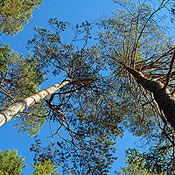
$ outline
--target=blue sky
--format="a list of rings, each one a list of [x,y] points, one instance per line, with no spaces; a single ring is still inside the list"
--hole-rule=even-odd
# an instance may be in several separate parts
[[[9,43],[11,48],[25,55],[27,50],[26,51],[26,46],[27,40],[31,39],[34,33],[33,29],[36,25],[40,27],[47,27],[49,18],[53,17],[57,17],[61,20],[70,22],[71,24],[75,24],[80,23],[87,20],[89,21],[93,21],[103,16],[104,15],[111,16],[112,12],[115,8],[113,4],[113,0],[55,0],[44,0],[43,6],[42,4],[39,9],[34,11],[33,17],[28,24],[24,26],[24,30],[22,31],[14,37],[7,36],[3,35],[1,37],[1,43]],[[0,149],[4,150],[8,148],[13,149],[17,149],[20,155],[25,157],[25,163],[29,165],[24,169],[23,174],[26,175],[30,175],[32,170],[30,164],[32,161],[32,155],[29,150],[30,146],[33,141],[34,140],[25,135],[21,135],[17,133],[17,130],[13,128],[12,122],[9,122],[4,126],[0,128]],[[125,160],[124,159],[124,150],[130,147],[133,147],[136,140],[132,135],[127,134],[123,139],[117,139],[117,151],[118,159],[113,166],[113,170],[115,169],[119,170],[120,166],[124,164]],[[42,88],[47,87],[53,84],[50,80],[49,83],[45,83]],[[113,174],[111,170],[111,175]]]

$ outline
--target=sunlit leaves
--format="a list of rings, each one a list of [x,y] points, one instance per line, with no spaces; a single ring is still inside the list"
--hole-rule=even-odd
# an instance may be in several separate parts
[[[25,167],[24,162],[24,157],[19,156],[16,154],[18,154],[16,150],[10,151],[8,148],[7,150],[3,152],[0,149],[0,174],[5,175],[13,174],[18,175],[20,175],[22,170],[22,168],[24,168]]]
[[[9,46],[5,45],[2,44],[0,50],[1,67],[0,82],[0,87],[1,99],[0,97],[1,105],[1,109],[2,109],[6,106],[11,104],[13,102],[21,100],[25,97],[26,97],[38,91],[39,89],[40,84],[44,81],[44,76],[40,71],[38,68],[38,64],[36,60],[31,60],[30,57],[26,60],[22,55],[12,50]],[[20,114],[20,115],[19,119],[17,116],[18,121],[16,124],[20,131],[21,132],[28,130],[30,136],[34,135],[39,132],[39,128],[44,124],[45,120],[45,118],[41,118],[46,115],[46,110],[44,107],[44,103],[41,104],[36,104],[33,108],[26,111],[26,113]]]
[[[8,35],[14,35],[16,34],[23,29],[23,25],[27,23],[30,18],[32,18],[32,11],[37,8],[38,8],[38,6],[42,4],[42,0],[33,0],[35,1],[27,0],[4,0],[0,2],[0,10],[1,8],[0,15],[0,31]]]
[[[5,45],[1,45],[0,50],[0,72],[4,72],[7,66],[7,61],[8,53],[10,49],[9,46]]]
[[[4,93],[8,91],[8,93],[18,100],[25,96],[26,96],[35,92],[38,90],[39,86],[44,80],[44,78],[40,71],[39,71],[37,62],[28,60],[26,61],[22,55],[16,52],[9,48],[9,46],[3,45],[2,44],[0,49],[1,51],[2,68],[1,71],[2,72],[0,76],[1,88],[4,92]],[[6,102],[6,99],[4,99],[4,102]],[[8,95],[7,98],[9,98]]]
[[[34,175],[42,175],[40,174],[45,175],[49,175],[47,174],[52,175],[60,175],[60,173],[57,173],[57,166],[53,164],[51,160],[49,160],[39,159],[41,160],[37,163],[32,165],[35,170],[35,172],[31,174]]]

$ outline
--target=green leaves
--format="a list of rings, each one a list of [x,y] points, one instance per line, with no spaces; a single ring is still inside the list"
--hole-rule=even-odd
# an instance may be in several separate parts
[[[8,148],[7,150],[3,152],[0,149],[0,174],[3,175],[21,175],[22,173],[22,169],[26,167],[26,166],[24,163],[24,157],[18,156],[18,152],[15,150],[10,151]],[[57,168],[58,168],[55,164],[54,166],[53,162],[50,160],[39,159],[41,160],[37,163],[32,165],[34,169],[34,173],[31,174],[34,175],[60,175],[60,173],[57,173]]]
[[[24,165],[24,157],[19,156],[17,155],[17,151],[15,150],[11,151],[8,149],[3,153],[1,150],[0,153],[0,174],[3,175],[10,175],[8,174],[20,175],[22,171],[22,168],[25,168],[26,165]]]
[[[0,47],[0,72],[4,72],[5,71],[7,66],[7,62],[8,58],[6,57],[10,56],[8,54],[10,50],[9,46],[8,46],[4,44],[3,43]]]
[[[61,173],[57,173],[57,166],[53,164],[51,160],[47,160],[41,159],[39,163],[33,164],[32,165],[35,170],[35,172],[31,174],[34,175],[61,175]]]
[[[0,96],[1,104],[1,109],[5,106],[10,104],[15,101],[18,101],[38,91],[39,89],[40,84],[44,82],[44,76],[40,71],[38,67],[39,66],[36,60],[31,60],[30,57],[26,59],[20,54],[14,51],[8,46],[4,44],[3,43],[0,47],[0,63],[1,63],[0,67],[1,71],[0,78],[0,88],[1,98]],[[42,117],[46,115],[46,111],[45,104],[43,103],[34,105],[32,109],[26,110],[26,113],[24,113],[17,118],[16,125],[19,129],[20,132],[29,131],[29,135],[32,136],[39,132],[39,128],[45,123],[45,118]],[[24,116],[28,116],[29,117],[24,117]],[[39,111],[41,110],[42,112]]]
[[[130,164],[126,167],[122,168],[121,174],[127,174],[129,175],[130,173],[135,174],[146,174],[151,175],[158,174],[162,175],[167,174],[174,174],[173,171],[174,164],[173,162],[174,157],[172,157],[173,153],[173,149],[170,147],[166,145],[162,146],[159,146],[151,147],[147,153],[145,152],[142,153],[135,149],[130,149],[126,151],[126,163]]]
[[[29,0],[4,0],[0,2],[0,10],[1,8],[0,15],[0,31],[8,35],[12,35],[12,36],[16,34],[23,29],[23,25],[27,23],[30,18],[32,18],[32,11],[37,8],[38,8],[38,6],[42,4],[42,0],[37,0],[33,1]]]

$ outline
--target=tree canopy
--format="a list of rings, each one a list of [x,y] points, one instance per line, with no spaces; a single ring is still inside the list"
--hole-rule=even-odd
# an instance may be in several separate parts
[[[42,4],[42,0],[1,0],[0,3],[0,32],[9,35],[14,35],[16,34],[23,29],[23,25],[27,23],[30,18],[32,18],[32,11],[40,5]]]
[[[16,150],[10,151],[8,148],[3,154],[1,150],[0,153],[0,174],[8,175],[9,174],[14,174],[18,175],[21,174],[21,169],[25,167],[24,162],[24,158],[23,158],[19,156],[17,156],[17,152]]]
[[[2,44],[0,48],[1,72],[0,76],[1,109],[6,109],[10,104],[22,101],[25,98],[38,93],[41,84],[46,81],[45,76],[54,77],[56,83],[68,82],[66,84],[39,102],[19,114],[15,122],[20,132],[27,132],[31,136],[35,136],[35,141],[29,149],[35,153],[33,168],[37,171],[33,174],[48,173],[55,174],[54,170],[58,165],[64,174],[108,174],[113,163],[118,158],[115,156],[116,144],[116,137],[123,137],[123,132],[127,130],[137,137],[144,139],[150,147],[149,151],[142,153],[135,149],[129,149],[126,154],[126,160],[129,165],[121,170],[120,174],[153,174],[157,173],[162,174],[172,174],[174,170],[174,120],[172,112],[175,104],[173,95],[174,89],[174,51],[175,47],[172,40],[168,35],[167,28],[162,27],[160,11],[166,8],[169,1],[162,0],[155,8],[149,4],[139,2],[120,0],[121,1],[113,1],[117,8],[112,17],[104,17],[93,23],[87,21],[73,26],[67,22],[61,21],[56,18],[50,18],[48,29],[41,27],[35,27],[35,37],[28,41],[28,46],[29,52],[26,58],[9,48],[9,46]],[[50,137],[43,142],[39,128],[48,123],[50,130]],[[71,33],[72,39],[65,41],[66,32]],[[41,1],[32,1],[35,5],[39,5]]]

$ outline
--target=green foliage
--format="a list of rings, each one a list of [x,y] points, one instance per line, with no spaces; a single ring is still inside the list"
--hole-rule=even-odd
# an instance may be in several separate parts
[[[9,46],[8,46],[4,44],[3,43],[0,47],[0,72],[4,72],[7,66],[7,61],[8,53],[10,49]]]
[[[0,151],[0,175],[20,175],[22,171],[22,169],[26,167],[26,165],[24,165],[24,157],[19,156],[17,155],[17,151],[15,150],[10,151],[8,148],[5,152]],[[60,173],[57,173],[57,166],[53,164],[51,160],[46,160],[42,159],[42,160],[40,159],[39,163],[36,163],[36,165],[32,164],[32,166],[34,169],[35,170],[33,174],[32,172],[32,175],[60,175]]]
[[[8,149],[3,153],[1,150],[0,153],[0,175],[20,175],[23,168],[25,168],[24,162],[24,158],[20,156],[17,155],[17,151],[15,150],[11,151]]]
[[[53,164],[51,160],[40,160],[40,162],[35,164],[32,164],[32,165],[35,170],[34,174],[33,172],[32,175],[62,175],[59,173],[57,173],[57,166]]]
[[[22,98],[22,97],[30,95],[33,93],[38,91],[38,88],[40,84],[44,81],[44,77],[42,73],[39,71],[38,67],[38,63],[35,61],[29,61],[25,59],[22,55],[9,48],[9,46],[2,44],[0,49],[0,53],[1,57],[0,58],[2,61],[2,66],[1,71],[2,73],[0,77],[2,83],[3,81],[6,87],[7,83],[11,84],[11,88],[14,90],[8,89],[10,90],[14,93],[14,97],[18,99]],[[17,87],[20,85],[19,89]],[[15,87],[16,89],[17,90],[13,89]]]
[[[34,174],[55,174],[55,164],[62,165],[62,170],[64,174],[104,174],[108,173],[112,163],[117,159],[114,155],[116,148],[115,149],[116,138],[121,137],[125,128],[127,128],[138,137],[151,138],[155,141],[160,140],[161,133],[155,119],[155,111],[149,103],[151,99],[148,95],[122,68],[117,61],[124,61],[129,65],[143,71],[147,74],[153,73],[155,77],[158,72],[149,67],[145,68],[150,62],[155,60],[170,48],[172,48],[172,42],[166,36],[166,32],[156,23],[157,19],[149,18],[153,12],[152,7],[144,3],[137,4],[130,1],[120,0],[122,1],[114,1],[118,8],[114,13],[112,18],[103,19],[97,24],[100,29],[98,33],[98,43],[92,47],[87,44],[91,40],[92,24],[86,22],[73,27],[67,23],[60,21],[56,18],[49,21],[50,27],[50,31],[43,28],[35,28],[36,34],[34,38],[28,42],[33,54],[26,59],[21,55],[3,46],[1,48],[0,60],[2,60],[1,83],[7,90],[2,92],[1,103],[5,101],[7,106],[13,101],[17,101],[38,91],[41,83],[43,83],[45,74],[53,75],[55,79],[61,82],[60,77],[64,80],[70,80],[70,83],[54,94],[52,103],[49,103],[49,98],[44,102],[39,103],[27,110],[17,118],[16,126],[18,127],[20,132],[28,131],[30,137],[39,133],[39,129],[48,119],[51,130],[51,137],[42,144],[38,138],[32,146],[30,150],[35,152],[35,157]],[[122,169],[123,173],[137,174],[138,173],[144,174],[155,173],[154,169],[147,166],[146,158],[146,153],[143,154],[136,151],[131,151],[128,155],[128,159],[129,167]],[[17,30],[12,24],[12,29],[0,29],[9,34],[13,34],[21,29],[21,25]],[[74,33],[73,40],[64,41],[64,36],[66,32]],[[42,163],[41,157],[46,157]],[[164,59],[162,64],[167,64]],[[151,161],[151,165],[155,162]]]
[[[8,35],[14,35],[16,34],[23,29],[23,25],[28,22],[29,19],[32,18],[32,11],[40,5],[42,4],[42,0],[33,0],[35,1],[29,0],[3,0],[1,1],[0,2],[0,10],[1,8],[0,15],[0,31]]]
[[[142,153],[138,151],[135,149],[131,149],[127,150],[126,155],[126,163],[129,164],[127,167],[122,168],[122,169],[121,173],[117,173],[122,175],[125,174],[127,175],[132,174],[136,175],[139,174],[152,175],[156,174],[165,175],[170,175],[174,174],[174,165],[173,148],[170,147],[166,145],[167,146],[161,146],[151,147],[148,153],[144,152]]]
[[[159,57],[173,47],[172,40],[167,37],[167,31],[159,25],[159,18],[154,14],[154,10],[152,6],[145,3],[137,3],[137,2],[121,0],[122,1],[114,1],[117,8],[116,12],[113,12],[113,16],[110,18],[106,18],[102,19],[99,23],[100,32],[98,32],[99,38],[99,43],[95,46],[98,54],[97,61],[105,68],[107,67],[110,72],[111,70],[111,84],[118,85],[118,83],[120,88],[116,87],[120,94],[124,94],[120,100],[123,101],[120,111],[124,110],[123,106],[129,110],[125,115],[123,119],[123,123],[134,135],[142,137],[153,137],[156,139],[158,138],[160,133],[155,118],[155,110],[150,104],[151,98],[147,92],[142,89],[128,73],[121,66],[117,61],[124,61],[126,64],[136,68],[138,70],[142,70],[142,72],[154,78],[160,78],[162,72],[164,71],[165,67],[162,66],[161,72],[158,72],[155,67],[155,70],[148,66],[150,62],[155,62]],[[165,65],[165,63],[168,58],[164,57],[160,64],[161,65]],[[161,5],[160,9],[164,7]]]
[[[131,1],[120,0],[115,2],[117,10],[111,18],[102,19],[99,25],[103,30],[99,33],[99,39],[101,46],[99,46],[99,49],[103,54],[104,61],[108,61],[112,70],[116,68],[116,64],[119,64],[115,60],[107,59],[107,57],[113,56],[117,60],[122,60],[129,64],[133,64],[131,59],[135,59],[135,63],[139,62],[146,59],[150,57],[154,54],[162,54],[169,49],[172,45],[172,41],[169,37],[168,39],[166,29],[164,30],[159,24],[159,18],[153,14],[153,18],[149,18],[154,11],[152,6],[145,3],[139,4],[135,2]]]
[[[16,101],[22,100],[24,97],[28,97],[34,93],[38,92],[40,84],[44,81],[44,76],[39,70],[37,61],[29,59],[31,58],[26,59],[20,54],[19,54],[11,49],[7,45],[3,44],[0,48],[0,53],[1,57],[0,57],[2,65],[1,64],[0,84],[1,82],[0,88],[0,92],[1,96],[0,99],[1,105],[1,109],[2,109],[6,106]],[[30,136],[32,136],[38,133],[40,128],[45,122],[46,121],[44,117],[42,117],[46,115],[46,110],[45,105],[46,104],[42,103],[41,104],[37,104],[31,108],[27,110],[22,114],[18,114],[21,116],[16,118],[15,117],[16,122],[16,126],[18,127],[20,132],[28,131]]]
[[[46,108],[47,108],[45,103],[42,102],[37,104],[36,105],[31,107],[31,108],[26,110],[23,114],[20,114],[14,118],[14,126],[19,129],[19,133],[21,134],[27,132],[28,134],[28,136],[32,137],[39,133],[40,132],[40,128],[45,124],[46,120],[47,112]]]
[[[145,65],[154,60],[170,48],[172,48],[172,44],[171,40],[167,40],[166,31],[161,28],[154,20],[150,17],[153,12],[152,7],[144,3],[137,4],[130,1],[121,1],[116,2],[119,8],[111,18],[102,19],[99,23],[99,43],[91,47],[87,44],[92,37],[91,32],[92,25],[88,22],[78,25],[74,28],[67,23],[62,22],[57,19],[50,19],[50,30],[42,28],[36,28],[36,34],[29,44],[34,53],[33,58],[39,61],[42,71],[52,73],[55,77],[64,75],[66,79],[73,81],[73,83],[63,88],[55,94],[53,104],[49,106],[51,107],[49,118],[54,122],[59,125],[55,131],[52,140],[58,134],[61,140],[48,144],[47,151],[41,145],[40,140],[36,140],[36,143],[32,145],[31,150],[35,152],[36,160],[42,155],[51,159],[58,164],[62,163],[63,173],[82,174],[90,173],[99,174],[104,174],[108,172],[111,165],[117,158],[113,155],[115,151],[115,138],[122,136],[124,128],[127,128],[138,137],[142,137],[147,139],[152,138],[153,141],[159,141],[161,133],[155,118],[155,110],[148,103],[151,97],[146,98],[148,94],[144,95],[145,91],[124,71],[117,61],[124,61],[129,65],[134,66],[140,69]],[[64,37],[64,33],[72,31],[66,31],[73,28],[74,38],[65,42]],[[59,132],[63,127],[69,135],[64,137]],[[88,82],[82,82],[88,78],[92,80]],[[146,68],[145,72],[149,73],[152,71]],[[157,57],[151,57],[155,54]],[[149,57],[152,59],[144,59]],[[74,83],[75,79],[78,82]]]
[[[32,145],[31,150],[35,152],[35,160],[38,160],[41,155],[53,160],[56,163],[62,165],[62,172],[69,174],[103,174],[109,172],[110,165],[117,159],[113,155],[115,151],[115,138],[121,136],[123,131],[118,125],[120,122],[122,117],[120,115],[116,115],[115,110],[117,110],[117,99],[113,98],[112,94],[115,93],[112,86],[108,86],[111,82],[106,78],[102,79],[104,71],[101,69],[101,65],[97,62],[95,62],[93,49],[86,47],[87,43],[91,38],[91,25],[87,22],[78,25],[73,28],[73,32],[75,35],[72,40],[64,41],[64,33],[70,32],[70,25],[56,19],[50,19],[50,30],[42,28],[36,28],[36,36],[29,43],[31,49],[33,48],[34,53],[33,58],[39,61],[41,67],[41,71],[48,72],[56,78],[62,77],[62,82],[66,79],[70,80],[74,83],[71,83],[55,93],[53,103],[51,104],[48,118],[52,121],[50,124],[55,125],[53,133],[58,133],[60,138],[49,144],[46,148],[42,147],[40,140],[36,140],[36,143]],[[68,133],[63,136],[59,132],[60,130]],[[53,137],[54,137],[58,134],[54,134]]]

